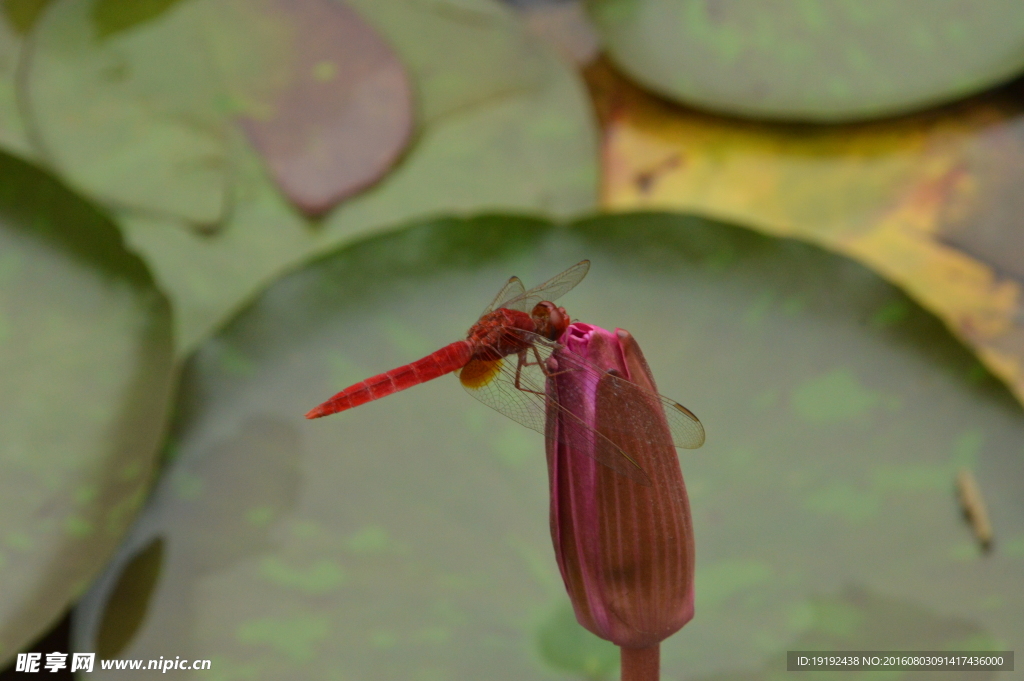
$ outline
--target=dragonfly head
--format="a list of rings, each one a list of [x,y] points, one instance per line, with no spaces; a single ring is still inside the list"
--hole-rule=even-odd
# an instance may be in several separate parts
[[[563,334],[570,324],[571,320],[564,307],[556,307],[554,303],[547,301],[536,304],[531,314],[535,325],[535,332],[551,340],[556,340]]]

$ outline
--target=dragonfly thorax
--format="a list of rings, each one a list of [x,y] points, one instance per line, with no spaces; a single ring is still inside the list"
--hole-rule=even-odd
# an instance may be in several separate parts
[[[529,346],[529,341],[518,331],[535,332],[535,322],[531,316],[521,311],[500,308],[484,315],[469,331],[467,339],[474,347],[474,356],[490,359],[497,359],[519,352]]]

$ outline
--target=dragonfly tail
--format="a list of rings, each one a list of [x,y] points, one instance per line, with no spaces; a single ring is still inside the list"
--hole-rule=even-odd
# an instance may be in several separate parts
[[[344,411],[438,377],[456,370],[466,365],[472,355],[472,347],[468,341],[457,341],[415,362],[372,377],[345,389],[306,413],[306,419],[313,419]]]

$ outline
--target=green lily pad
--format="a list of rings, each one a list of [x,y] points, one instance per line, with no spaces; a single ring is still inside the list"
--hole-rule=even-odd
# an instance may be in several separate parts
[[[397,50],[417,87],[419,128],[416,141],[396,168],[383,181],[312,222],[280,197],[262,162],[236,130],[226,127],[212,89],[200,87],[176,61],[194,58],[178,49],[173,60],[162,55],[177,42],[185,16],[219,0],[191,0],[103,41],[93,40],[87,2],[60,1],[42,22],[31,82],[37,124],[56,147],[80,148],[83,164],[60,164],[76,183],[101,196],[130,190],[112,172],[132,174],[152,162],[160,166],[137,176],[160,197],[145,210],[118,210],[115,216],[132,248],[145,258],[174,305],[177,349],[183,356],[273,279],[307,259],[348,242],[426,214],[483,210],[537,211],[563,218],[594,207],[597,185],[595,135],[590,106],[579,78],[538,40],[526,34],[509,11],[487,0],[386,3],[363,0],[348,3]],[[185,95],[208,119],[154,117],[146,103],[111,80],[120,61],[131,75],[135,48],[144,52],[146,68],[156,69],[153,76],[181,78],[179,91],[158,81],[154,96]],[[232,178],[224,200],[232,206],[229,217],[211,234],[200,233],[169,213],[196,210],[195,218],[214,219],[220,208],[222,162],[230,161]],[[138,124],[106,122],[111,107],[123,116],[138,116]],[[147,192],[132,190],[121,199],[136,205]],[[163,134],[140,134],[148,126],[173,126]],[[92,105],[72,105],[74,92],[82,91]],[[94,124],[123,140],[101,141]],[[192,185],[208,199],[189,200]],[[182,174],[172,183],[171,172]]]
[[[971,1],[889,0],[733,0],[725,3],[702,0],[588,0],[610,57],[638,82],[680,102],[731,114],[789,120],[836,122],[899,114],[960,98],[1014,77],[1024,68],[1024,5],[1014,0]]]
[[[156,290],[141,261],[124,250],[115,227],[90,206],[38,170],[0,154],[0,386],[0,606],[0,666],[62,616],[115,551],[147,492],[164,432],[173,376],[170,316],[166,301]]]
[[[1024,641],[1024,516],[1020,512],[1024,424],[1018,404],[936,320],[868,269],[811,246],[685,216],[625,215],[588,220],[569,230],[510,216],[436,221],[344,249],[277,282],[187,363],[171,442],[175,457],[128,542],[75,612],[75,648],[141,659],[168,654],[212,659],[215,672],[228,678],[523,679],[573,673],[600,676],[610,664],[584,640],[553,657],[550,614],[566,599],[551,548],[543,438],[484,407],[447,376],[340,415],[306,422],[304,412],[350,383],[413,360],[460,337],[512,273],[531,286],[587,256],[594,262],[587,279],[561,300],[572,316],[607,328],[626,327],[638,340],[662,390],[698,413],[708,432],[704,448],[680,453],[693,511],[697,551],[696,618],[663,644],[664,678],[687,678],[758,668],[795,642],[814,643],[815,604],[853,586],[908,609],[907,621],[955,619],[970,626],[954,629],[1019,648]],[[956,470],[965,465],[973,467],[996,529],[996,549],[982,556],[960,516],[953,488]],[[912,640],[922,646],[947,644],[949,628],[937,626]],[[111,595],[128,593],[132,584],[148,584],[132,610]],[[854,406],[845,414],[807,407],[812,398]],[[166,547],[158,568],[136,556],[153,556],[159,542]]]
[[[9,2],[0,6],[0,149],[25,159],[32,159],[36,155],[28,138],[17,99],[17,84],[18,70],[24,42],[23,36],[35,19],[35,10],[44,3]]]

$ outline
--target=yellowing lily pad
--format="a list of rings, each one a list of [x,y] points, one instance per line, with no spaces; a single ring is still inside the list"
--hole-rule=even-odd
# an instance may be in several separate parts
[[[1024,234],[1019,225],[1020,192],[1016,189],[1024,182],[1024,108],[1015,88],[995,91],[947,108],[885,122],[827,127],[754,123],[716,117],[659,101],[626,82],[604,63],[589,71],[596,96],[605,117],[603,205],[610,210],[674,210],[692,212],[742,224],[769,234],[802,239],[857,259],[900,287],[945,322],[952,332],[975,351],[982,362],[1024,402]],[[898,309],[879,314],[899,316]]]

